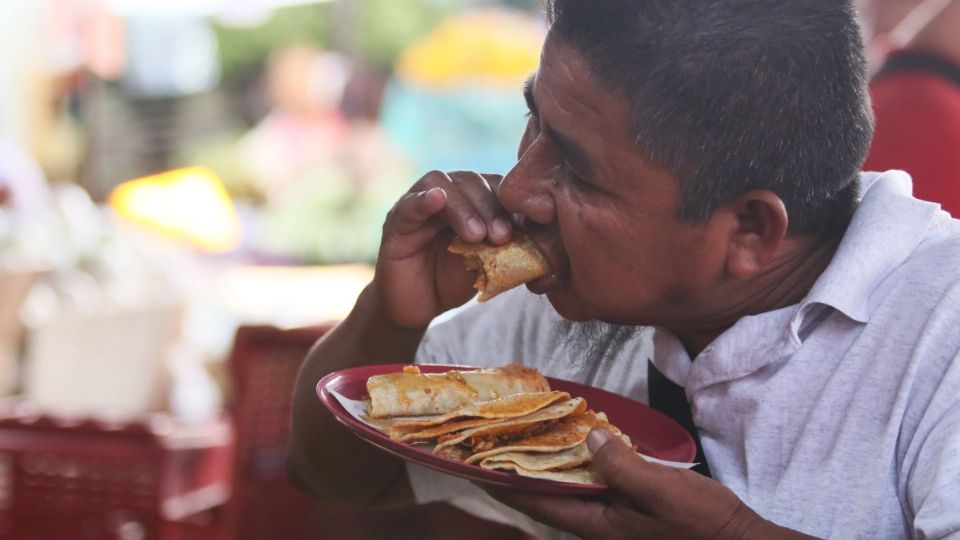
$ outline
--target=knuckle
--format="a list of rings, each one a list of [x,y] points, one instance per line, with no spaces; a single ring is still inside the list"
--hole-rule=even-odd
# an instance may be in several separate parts
[[[447,174],[439,170],[434,169],[424,174],[418,182],[418,184],[433,186],[449,183]]]
[[[396,218],[399,211],[398,208],[399,202],[393,205],[387,212],[384,221],[383,226],[385,230]]]
[[[413,192],[409,192],[396,201],[393,205],[386,213],[383,224],[383,232],[387,232],[399,223],[414,217],[416,213],[416,200],[419,193]]]
[[[602,465],[619,465],[624,458],[624,454],[622,450],[619,446],[624,446],[615,439],[611,439],[604,444],[597,451],[594,456],[594,460],[598,462]]]
[[[453,183],[466,189],[475,190],[489,190],[489,185],[486,179],[481,175],[475,172],[467,171],[455,171],[449,173],[449,177]]]
[[[449,171],[447,175],[451,180],[458,181],[467,181],[474,180],[478,175],[474,172],[463,170],[457,170],[453,171]]]
[[[496,192],[499,187],[502,177],[498,175],[484,175],[483,179],[488,189],[492,192]]]

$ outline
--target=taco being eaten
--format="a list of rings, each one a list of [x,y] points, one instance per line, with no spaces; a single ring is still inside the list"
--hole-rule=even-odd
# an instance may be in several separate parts
[[[463,255],[468,269],[479,271],[474,287],[480,292],[478,302],[484,302],[503,292],[541,277],[550,272],[549,264],[533,242],[525,237],[519,237],[506,244],[499,246],[487,243],[468,244],[458,237],[451,244],[448,249],[452,253]]]

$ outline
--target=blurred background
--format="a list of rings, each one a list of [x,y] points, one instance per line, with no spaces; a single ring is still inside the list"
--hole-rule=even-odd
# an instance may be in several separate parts
[[[313,506],[285,486],[283,463],[289,397],[297,367],[310,344],[347,311],[371,276],[384,213],[417,177],[431,169],[469,169],[503,174],[511,167],[525,120],[521,84],[536,66],[545,29],[541,8],[535,0],[5,0],[0,3],[0,396],[0,538],[197,538],[396,537],[397,530],[425,538],[450,525],[441,518],[420,518],[418,526],[389,514],[373,520]]]
[[[0,5],[0,539],[68,539],[528,538],[521,532],[437,504],[412,510],[356,511],[324,505],[299,494],[287,481],[284,468],[292,387],[300,363],[311,345],[349,311],[372,272],[383,216],[400,194],[430,169],[504,173],[512,166],[526,114],[521,85],[536,66],[546,26],[539,0],[1,0]],[[960,213],[956,129],[960,121],[960,0],[856,0],[864,18],[878,128],[869,168],[904,168],[913,174],[918,195]]]

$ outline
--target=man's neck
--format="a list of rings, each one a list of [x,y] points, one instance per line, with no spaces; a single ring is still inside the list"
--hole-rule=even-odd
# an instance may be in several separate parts
[[[719,309],[683,324],[681,328],[672,329],[693,359],[716,338],[743,317],[768,312],[799,303],[808,293],[833,258],[842,235],[833,237],[822,238],[799,237],[786,240],[787,244],[780,254],[760,273],[749,280],[726,285],[722,295],[733,300]]]

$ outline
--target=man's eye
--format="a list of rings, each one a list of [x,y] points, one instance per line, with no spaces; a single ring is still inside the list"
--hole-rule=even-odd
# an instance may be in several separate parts
[[[562,168],[569,181],[579,188],[585,190],[594,189],[593,185],[586,181],[571,170],[565,163]]]

